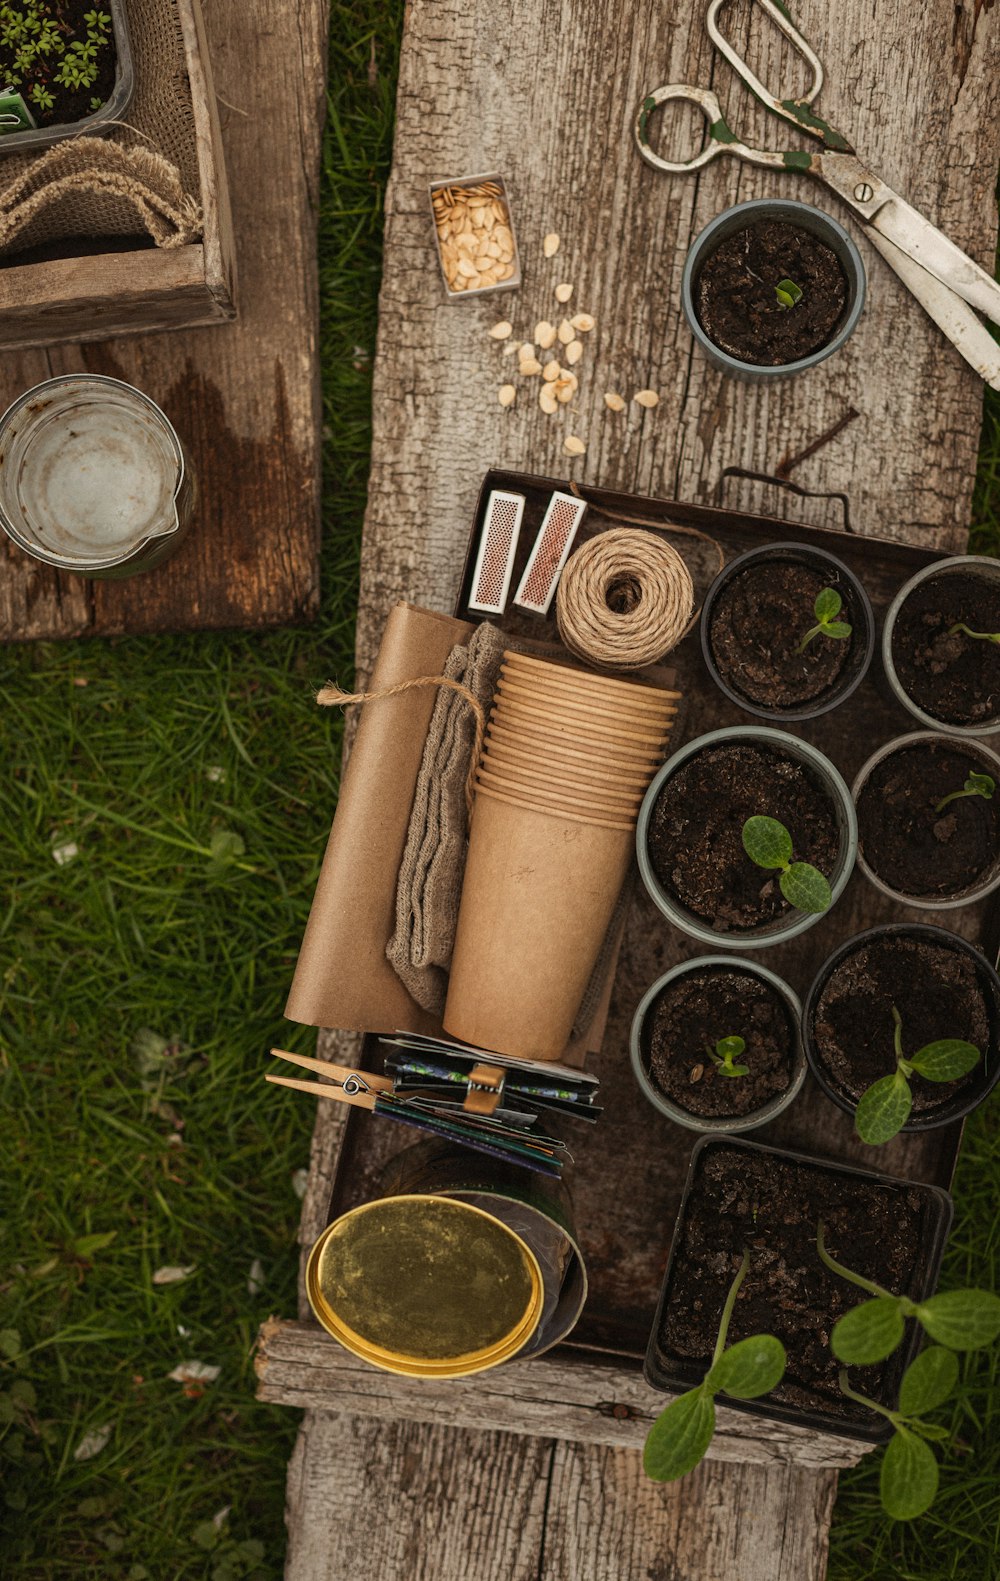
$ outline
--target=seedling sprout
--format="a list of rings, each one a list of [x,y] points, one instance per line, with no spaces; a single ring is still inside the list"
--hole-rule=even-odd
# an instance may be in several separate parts
[[[983,773],[971,772],[965,780],[963,789],[955,791],[944,797],[936,804],[935,812],[939,814],[943,811],[945,807],[955,800],[969,796],[980,796],[987,800],[992,799],[996,789],[995,781],[991,776]]]
[[[795,307],[802,297],[803,293],[801,288],[794,282],[789,279],[782,279],[775,287],[775,293],[777,304],[780,310],[789,310]]]
[[[746,853],[755,864],[763,868],[780,870],[779,885],[784,898],[793,906],[802,911],[822,913],[832,904],[832,893],[827,879],[809,863],[792,861],[793,847],[790,833],[780,821],[766,816],[752,816],[743,824],[742,841]]]
[[[912,1094],[909,1079],[914,1072],[933,1082],[953,1081],[968,1073],[980,1059],[980,1050],[974,1045],[962,1039],[942,1039],[926,1044],[910,1056],[904,1056],[902,1046],[902,1019],[895,1005],[892,1005],[896,1071],[872,1084],[862,1095],[856,1108],[855,1125],[858,1136],[871,1145],[881,1145],[897,1135],[908,1120],[912,1106]]]
[[[961,633],[972,639],[988,641],[1000,645],[1000,632],[990,633],[985,633],[972,630],[965,623],[959,622],[949,628],[947,635],[951,636],[957,633]]]
[[[814,613],[817,623],[807,631],[795,652],[800,655],[815,637],[821,634],[837,640],[847,639],[852,633],[851,625],[836,618],[840,613],[844,603],[841,596],[832,586],[821,590],[814,603]]]
[[[716,1042],[714,1052],[710,1044],[705,1044],[705,1052],[722,1077],[740,1077],[749,1073],[749,1067],[742,1063],[735,1065],[734,1061],[745,1052],[746,1045],[744,1039],[737,1035],[722,1037]]]

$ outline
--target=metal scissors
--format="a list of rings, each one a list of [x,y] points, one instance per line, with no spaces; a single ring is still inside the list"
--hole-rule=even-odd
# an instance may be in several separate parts
[[[823,65],[794,25],[781,0],[756,0],[808,65],[813,77],[808,91],[798,99],[776,99],[720,31],[717,18],[727,0],[710,0],[705,23],[710,39],[764,107],[822,145],[820,151],[755,149],[741,142],[726,121],[716,95],[710,90],[678,83],[661,87],[646,96],[639,110],[634,129],[639,152],[650,166],[669,173],[686,173],[702,168],[721,155],[730,154],[757,166],[809,173],[833,189],[866,225],[866,235],[968,363],[995,389],[1000,389],[1000,348],[975,313],[1000,325],[1000,285],[905,200],[861,163],[849,141],[810,108],[823,87]],[[708,124],[708,142],[702,151],[688,161],[666,160],[654,152],[648,141],[649,119],[655,109],[671,101],[690,102],[702,111]]]

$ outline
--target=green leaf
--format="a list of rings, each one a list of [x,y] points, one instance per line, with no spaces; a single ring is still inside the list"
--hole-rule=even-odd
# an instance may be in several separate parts
[[[890,1517],[899,1520],[911,1520],[924,1513],[933,1502],[938,1489],[939,1470],[936,1458],[927,1444],[906,1430],[899,1428],[885,1451],[880,1473],[880,1491],[883,1508]]]
[[[717,1068],[719,1075],[726,1077],[738,1077],[743,1076],[749,1073],[749,1067],[744,1064],[735,1064],[728,1067],[724,1064]]]
[[[711,1396],[703,1384],[676,1399],[657,1417],[647,1437],[644,1449],[643,1464],[647,1475],[654,1481],[673,1481],[687,1474],[701,1461],[710,1444],[715,1429],[715,1409]]]
[[[868,1365],[886,1358],[897,1348],[904,1336],[904,1318],[898,1298],[887,1296],[872,1299],[861,1303],[844,1314],[833,1327],[830,1342],[834,1355],[847,1365]]]
[[[773,818],[757,815],[745,821],[742,832],[742,842],[747,855],[759,866],[770,869],[784,867],[791,861],[793,850],[791,836],[783,824]]]
[[[980,1050],[967,1041],[955,1039],[943,1039],[926,1045],[909,1058],[909,1063],[926,1079],[937,1082],[954,1080],[968,1073],[980,1060]]]
[[[739,1036],[730,1036],[720,1039],[716,1044],[716,1051],[723,1059],[730,1058],[736,1058],[744,1052],[746,1044],[743,1038]]]
[[[722,1391],[740,1399],[752,1399],[768,1392],[780,1382],[786,1367],[786,1353],[783,1345],[775,1336],[760,1333],[738,1342],[725,1351],[712,1367],[705,1380],[706,1387],[714,1391]]]
[[[964,1289],[940,1293],[919,1304],[916,1309],[916,1316],[928,1335],[937,1343],[959,1351],[978,1349],[992,1344],[1000,1332],[1000,1298],[988,1291],[977,1289]]]
[[[844,639],[850,636],[852,632],[852,626],[845,622],[833,621],[824,625],[824,631],[827,636],[837,639]]]
[[[0,1329],[0,1353],[7,1359],[14,1359],[21,1353],[22,1345],[20,1332],[13,1328]]]
[[[842,598],[835,588],[827,587],[820,591],[815,601],[814,610],[816,618],[824,623],[834,619],[839,613],[842,607]]]
[[[880,1079],[867,1089],[858,1102],[855,1118],[855,1129],[862,1140],[872,1145],[881,1145],[897,1135],[908,1119],[912,1105],[912,1093],[905,1077],[898,1069],[894,1074]]]
[[[100,1232],[79,1237],[72,1242],[73,1253],[78,1257],[84,1259],[89,1259],[96,1253],[108,1247],[116,1237],[117,1231]]]
[[[35,1388],[29,1380],[22,1378],[15,1378],[10,1385],[10,1396],[15,1405],[24,1410],[33,1411],[38,1403]]]
[[[802,290],[797,284],[789,279],[782,279],[775,287],[775,293],[778,305],[783,309],[789,309],[795,306],[802,297]]]
[[[953,1351],[936,1344],[924,1350],[906,1370],[900,1384],[898,1408],[905,1416],[920,1416],[939,1407],[952,1395],[958,1380],[959,1370],[958,1360]]]
[[[802,911],[813,913],[824,913],[832,904],[832,892],[827,879],[813,866],[804,862],[796,862],[780,875],[779,884],[785,899],[793,906]]]
[[[992,799],[996,789],[996,782],[990,775],[971,771],[965,782],[965,789],[972,794],[977,794],[986,799]]]

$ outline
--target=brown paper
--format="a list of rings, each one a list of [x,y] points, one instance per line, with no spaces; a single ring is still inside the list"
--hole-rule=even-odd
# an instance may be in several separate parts
[[[540,1060],[560,1060],[606,934],[633,855],[633,829],[607,829],[477,795],[444,1022],[450,1035],[500,1053]]]
[[[437,692],[428,686],[364,706],[343,779],[339,801],[285,1013],[289,1019],[312,1025],[362,1031],[440,1033],[440,1022],[415,1004],[385,957],[386,946],[395,928],[396,884],[405,844],[416,780]],[[473,625],[401,602],[391,611],[368,690],[377,690],[414,677],[440,674],[452,648],[470,637]]]

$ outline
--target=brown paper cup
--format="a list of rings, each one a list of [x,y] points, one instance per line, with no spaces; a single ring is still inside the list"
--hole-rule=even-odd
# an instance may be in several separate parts
[[[518,1057],[554,1062],[562,1056],[632,858],[632,827],[608,828],[526,808],[479,791],[472,824],[444,1022],[446,1032],[473,1045]]]
[[[500,715],[495,708],[490,714],[489,735],[545,759],[572,759],[637,773],[654,773],[664,760],[667,745],[657,750],[631,750],[627,744],[605,742],[597,743],[553,735],[544,724]]]
[[[481,795],[562,820],[592,824],[597,827],[622,830],[635,827],[637,821],[614,814],[592,814],[581,809],[569,808],[541,807],[510,786],[500,789],[486,786],[477,781],[475,789],[477,797]]]
[[[594,787],[589,788],[573,783],[567,785],[524,773],[518,769],[486,759],[479,765],[476,778],[487,787],[517,795],[540,806],[554,806],[574,808],[617,819],[637,818],[642,796],[619,796]]]
[[[660,705],[661,700],[679,701],[681,693],[661,687],[636,684],[562,664],[553,663],[528,655],[507,650],[502,664],[527,676],[534,676],[545,682],[575,687],[596,693],[600,692],[613,698],[623,700],[630,699],[640,706],[644,704]]]
[[[547,688],[530,684],[502,675],[499,684],[499,695],[546,707],[553,707],[574,717],[581,716],[633,725],[640,729],[655,729],[668,725],[676,715],[677,709],[674,703],[665,703],[660,710],[636,709],[628,702],[617,703],[602,697],[592,697],[585,693],[557,687]]]
[[[604,723],[585,713],[574,715],[556,705],[548,707],[515,699],[507,695],[501,690],[493,702],[499,717],[542,724],[558,735],[598,744],[608,741],[651,750],[665,746],[668,729],[639,729],[627,724],[617,725]]]
[[[540,776],[552,782],[571,783],[582,788],[600,788],[612,793],[642,797],[652,777],[652,770],[645,772],[629,772],[617,770],[600,762],[592,763],[585,760],[574,761],[525,751],[522,746],[509,746],[491,734],[484,744],[484,763],[488,760],[522,770],[534,776]]]
[[[614,713],[641,721],[650,720],[657,721],[675,716],[679,705],[671,698],[663,696],[663,701],[644,703],[628,699],[619,699],[602,692],[593,692],[575,683],[567,684],[556,681],[538,681],[534,675],[502,666],[501,679],[509,688],[514,686],[528,694],[573,706],[598,707],[604,713]]]

